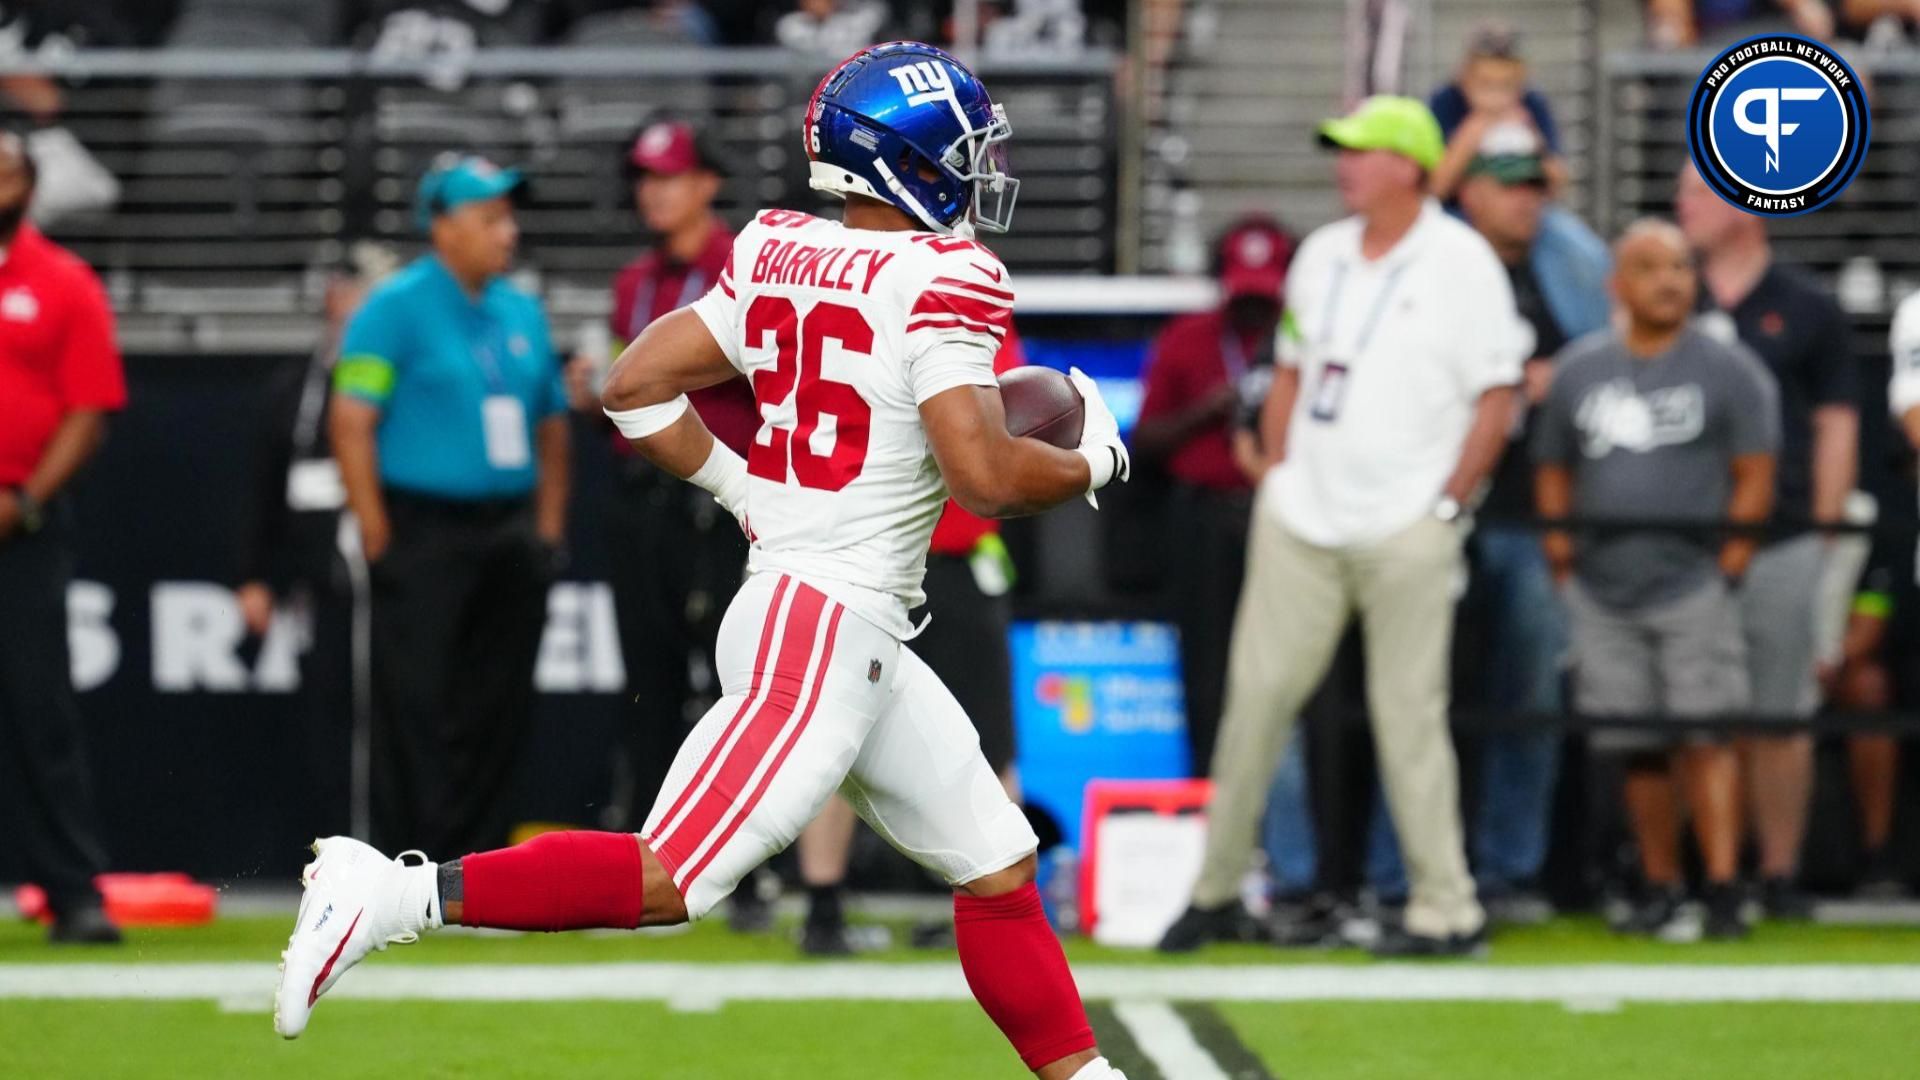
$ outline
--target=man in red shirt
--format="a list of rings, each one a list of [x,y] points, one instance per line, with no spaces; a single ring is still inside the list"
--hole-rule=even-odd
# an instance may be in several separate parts
[[[120,933],[106,917],[94,879],[106,866],[97,832],[78,708],[71,683],[66,628],[66,594],[73,566],[67,510],[60,493],[103,439],[106,414],[124,407],[126,392],[110,311],[101,283],[85,263],[51,243],[24,219],[37,174],[22,138],[0,131],[0,598],[0,789],[19,793],[8,833],[23,845],[28,864],[45,888],[55,919],[49,939],[57,942],[117,943]]]
[[[637,829],[691,725],[714,699],[712,652],[721,617],[742,579],[748,545],[734,521],[703,491],[651,466],[608,426],[608,440],[616,457],[616,491],[605,507],[614,596],[632,713],[625,733],[633,786],[622,801]],[[701,297],[717,279],[729,256],[733,235],[713,208],[723,180],[723,166],[712,148],[685,123],[660,122],[641,129],[629,145],[625,165],[640,219],[657,243],[624,268],[615,279],[610,324],[614,355],[653,321]],[[715,436],[743,456],[760,423],[750,384],[739,378],[689,394],[693,406]],[[604,422],[594,378],[598,358],[578,357],[568,367],[568,386],[575,408]]]
[[[1183,316],[1170,322],[1157,338],[1145,371],[1145,392],[1133,439],[1139,457],[1157,461],[1174,483],[1168,520],[1180,523],[1180,557],[1170,561],[1176,616],[1180,626],[1183,677],[1192,771],[1205,776],[1211,757],[1223,699],[1229,638],[1242,580],[1253,483],[1237,457],[1235,439],[1266,396],[1286,268],[1293,252],[1294,240],[1268,217],[1248,217],[1229,229],[1215,251],[1222,301],[1215,310]]]

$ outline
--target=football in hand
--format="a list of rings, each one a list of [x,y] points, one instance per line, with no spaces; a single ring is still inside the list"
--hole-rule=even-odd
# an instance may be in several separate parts
[[[1084,424],[1084,404],[1078,391],[1066,375],[1054,369],[1036,366],[1023,366],[1001,375],[998,380],[1003,400],[1007,430],[1014,436],[1035,438],[1062,449],[1073,449],[1079,445]]]

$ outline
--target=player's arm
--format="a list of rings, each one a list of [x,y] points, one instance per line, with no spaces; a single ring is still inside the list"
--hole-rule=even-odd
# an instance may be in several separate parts
[[[685,392],[721,383],[739,374],[703,320],[691,309],[683,308],[651,323],[623,352],[612,368],[601,397],[603,409],[636,450],[654,464],[713,493],[722,506],[739,518],[744,509],[747,475],[744,459],[715,438],[685,398]]]
[[[1083,494],[1088,495],[1116,479],[1124,481],[1131,470],[1127,452],[1119,437],[1117,424],[1091,379],[1074,369],[1071,376],[1085,409],[1080,447],[1069,451],[1035,439],[1013,436],[1007,430],[1003,403],[997,386],[963,385],[936,393],[919,405],[923,426],[952,498],[965,509],[982,517],[1003,518],[1039,512]]]
[[[935,457],[952,497],[962,508],[986,518],[1004,518],[1039,512],[1091,490],[1091,463],[1076,451],[1059,449],[1036,439],[1011,436],[1007,431],[1003,404],[998,389],[981,386],[958,386],[935,395],[920,406],[920,414]]]

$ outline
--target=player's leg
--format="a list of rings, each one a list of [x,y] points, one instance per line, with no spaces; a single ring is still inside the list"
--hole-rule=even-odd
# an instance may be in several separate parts
[[[791,841],[837,785],[887,696],[864,677],[874,659],[890,661],[897,642],[808,587],[784,577],[744,587],[721,635],[720,662],[724,696],[688,737],[641,839],[631,834],[576,831],[547,834],[519,846],[467,856],[441,867],[427,861],[389,860],[369,846],[342,836],[320,841],[304,878],[307,887],[276,997],[276,1029],[289,1038],[300,1034],[316,999],[371,951],[411,940],[446,923],[543,931],[664,924],[700,917],[731,890],[743,873]],[[831,661],[857,652],[857,663]]]
[[[950,692],[919,658],[903,647],[897,670],[889,673],[893,701],[870,732],[842,789],[856,810],[885,840],[953,885],[956,936],[962,969],[977,999],[1029,1068],[1045,1080],[1099,1080],[1120,1075],[1101,1059],[1073,978],[1034,885],[1037,840],[1022,811],[1009,798],[979,749],[978,736]]]
[[[640,835],[572,831],[549,834],[513,848],[469,856],[439,869],[446,919],[467,925],[542,930],[668,924],[701,917],[733,890],[743,876],[790,842],[817,815],[854,759],[858,744],[887,698],[865,675],[873,662],[890,663],[896,641],[808,586],[787,578],[757,579],[743,588],[723,627],[717,652],[724,695],[696,726],[682,747]]]

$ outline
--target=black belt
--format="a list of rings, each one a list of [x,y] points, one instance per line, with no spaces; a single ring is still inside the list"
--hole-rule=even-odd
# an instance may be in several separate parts
[[[382,493],[390,509],[457,522],[476,524],[495,524],[525,513],[532,507],[531,495],[500,499],[454,499],[395,488],[385,488]]]

